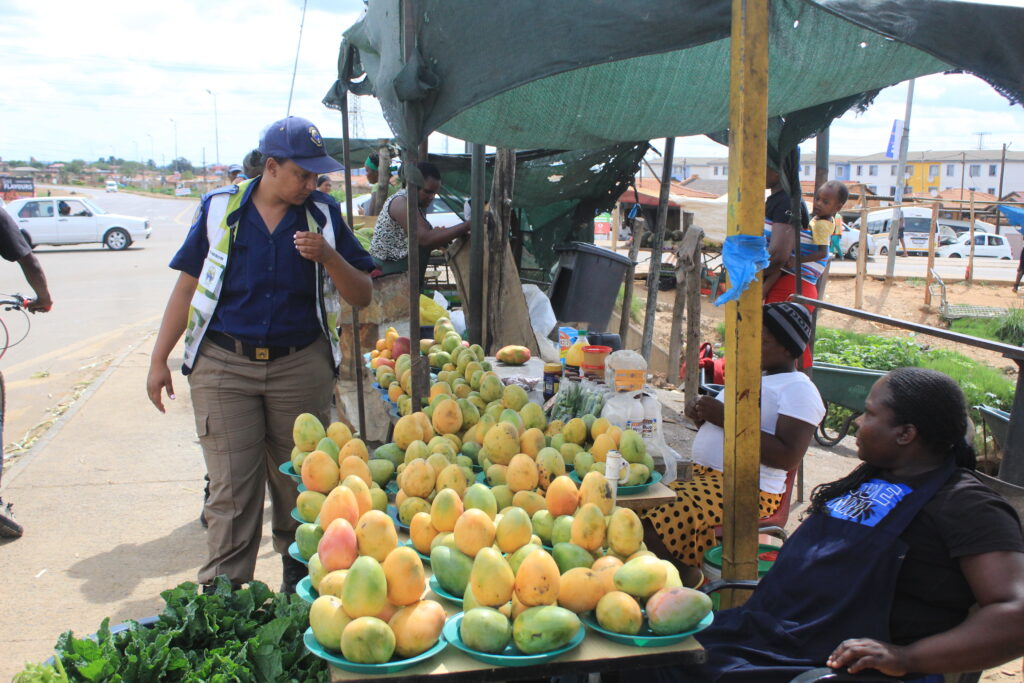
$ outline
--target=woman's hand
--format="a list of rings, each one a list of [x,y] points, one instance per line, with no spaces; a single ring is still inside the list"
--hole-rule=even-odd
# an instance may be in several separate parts
[[[297,249],[301,256],[309,260],[326,265],[338,253],[327,242],[322,234],[305,231],[300,231],[295,233],[294,238],[294,242]]]
[[[709,422],[718,426],[722,426],[724,419],[724,404],[713,397],[707,396],[700,396],[687,407],[685,412],[686,416],[699,423]]]
[[[870,639],[849,639],[842,642],[828,658],[827,665],[834,669],[845,669],[852,675],[868,669],[876,670],[890,676],[902,676],[908,673],[907,659],[904,648]]]

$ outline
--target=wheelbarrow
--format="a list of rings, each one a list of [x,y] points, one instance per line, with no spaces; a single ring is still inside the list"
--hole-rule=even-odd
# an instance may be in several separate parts
[[[830,447],[835,445],[850,433],[853,422],[863,411],[866,398],[873,384],[887,372],[883,371],[845,366],[821,362],[814,362],[812,378],[826,407],[826,414],[813,435],[820,445]],[[838,430],[834,431],[825,426],[830,413],[837,406],[853,411],[842,423]]]
[[[1006,440],[1009,424],[1009,414],[1005,411],[983,404],[974,406],[982,417],[983,435],[985,445],[986,455],[988,448],[988,436],[991,435],[995,447],[998,451],[1002,451]]]

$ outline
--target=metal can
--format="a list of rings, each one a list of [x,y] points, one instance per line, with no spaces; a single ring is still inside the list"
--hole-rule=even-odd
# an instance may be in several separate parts
[[[562,376],[562,367],[561,363],[545,363],[543,370],[543,385],[544,383],[543,396],[546,401],[558,393],[559,388]]]

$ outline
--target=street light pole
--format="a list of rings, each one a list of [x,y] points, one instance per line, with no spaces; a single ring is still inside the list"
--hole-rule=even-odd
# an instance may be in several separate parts
[[[174,167],[175,173],[179,173],[178,164],[178,160],[177,131],[176,120],[173,118],[168,119],[172,122],[174,129]]]
[[[220,165],[219,154],[219,124],[218,119],[217,98],[216,93],[209,89],[205,91],[213,96],[215,120],[215,162],[218,166]]]

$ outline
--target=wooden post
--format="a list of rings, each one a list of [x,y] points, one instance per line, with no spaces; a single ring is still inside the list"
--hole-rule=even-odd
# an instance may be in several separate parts
[[[668,358],[668,366],[666,379],[676,386],[679,382],[681,366],[682,326],[686,302],[685,293],[685,286],[691,278],[683,266],[684,261],[682,253],[677,250],[677,262],[675,272],[676,286],[674,292],[673,308],[670,323],[670,332]]]
[[[931,292],[931,287],[933,280],[933,271],[935,260],[935,244],[937,229],[937,221],[939,210],[939,202],[937,201],[932,203],[932,213],[929,231],[928,257],[928,261],[925,281],[926,279],[925,300],[924,298],[925,305],[930,305],[932,297]],[[857,308],[861,308],[858,304]]]
[[[412,412],[422,411],[422,399],[428,395],[429,371],[426,358],[420,353],[420,324],[419,307],[420,285],[420,260],[418,230],[420,211],[417,200],[418,186],[414,179],[417,174],[407,172],[407,230],[409,293],[409,329],[411,368],[411,398]],[[402,45],[404,62],[408,62],[414,53],[418,26],[416,4],[413,0],[401,0],[402,22]],[[415,171],[415,166],[419,160],[419,143],[406,145],[403,151],[403,164]],[[414,124],[410,105],[406,104],[404,108],[407,121],[411,128]],[[383,171],[384,155],[381,159]]]
[[[616,253],[618,244],[618,235],[621,224],[621,205],[617,201],[612,212],[612,223],[610,239],[611,239],[611,250]]]
[[[365,407],[363,389],[363,376],[359,313],[358,307],[351,305],[352,313],[351,319],[353,339],[353,356],[352,360],[353,372],[356,380],[357,396],[358,422],[360,436],[366,438]],[[344,161],[346,220],[350,229],[353,229],[353,212],[352,181],[350,157],[350,136],[348,110],[347,104],[348,94],[347,89],[343,96],[341,105],[343,132],[343,155]],[[340,413],[341,407],[340,402],[337,407]]]
[[[686,280],[687,324],[685,354],[687,367],[685,379],[685,400],[687,404],[697,399],[700,380],[699,360],[701,305],[700,286],[702,271],[701,257],[703,245],[699,243],[694,254],[694,260],[692,268],[686,273]]]
[[[484,145],[472,143],[471,176],[471,219],[470,246],[469,317],[468,321],[469,335],[471,343],[484,345],[483,335],[484,285],[483,269],[485,236],[484,229],[484,189],[486,174]]]
[[[728,302],[726,310],[726,378],[724,466],[723,577],[727,579],[757,579],[757,554],[760,445],[760,407],[762,304],[762,280],[758,276],[736,301]],[[731,25],[729,187],[727,238],[742,234],[756,236],[762,235],[767,109],[769,7],[763,0],[733,0]],[[748,595],[728,590],[722,597],[722,607],[731,607],[743,602]]]
[[[830,130],[828,126],[817,132],[816,142],[815,191],[828,181],[829,171],[829,160]]]
[[[970,226],[969,233],[970,237],[969,242],[969,258],[967,270],[965,277],[968,284],[973,284],[973,272],[975,253],[975,189],[970,190]]]
[[[495,331],[502,329],[499,320],[502,315],[502,305],[506,258],[512,215],[512,201],[515,173],[515,151],[507,148],[498,148],[495,158],[493,178],[489,205],[494,219],[488,228],[487,261],[487,299],[485,305],[486,330],[484,348],[490,353],[493,345],[499,341],[495,336]]]
[[[380,140],[378,148],[378,182],[377,187],[372,195],[370,208],[366,215],[378,215],[388,197],[390,181],[390,167],[391,161],[390,152],[386,140]]]
[[[856,268],[855,291],[855,308],[859,309],[863,308],[863,294],[868,246],[868,234],[867,230],[868,216],[868,211],[866,191],[866,187],[862,189],[861,198],[861,211],[859,225],[858,250]]]
[[[651,252],[647,282],[647,294],[646,309],[640,353],[649,364],[656,316],[658,285],[660,274],[661,258],[668,212],[668,205],[675,137],[667,137],[665,141],[662,176],[657,217],[651,245]]]
[[[632,225],[631,241],[628,258],[630,262],[628,266],[623,287],[624,289],[619,331],[621,344],[624,349],[629,347],[627,343],[631,319],[631,311],[635,282],[635,267],[639,252],[640,239],[634,218]]]

